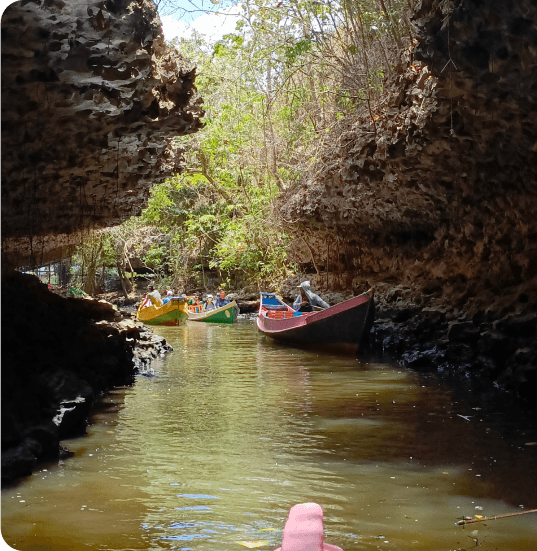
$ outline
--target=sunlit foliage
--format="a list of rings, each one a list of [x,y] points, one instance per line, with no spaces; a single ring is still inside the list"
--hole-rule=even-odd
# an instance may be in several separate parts
[[[237,5],[242,15],[236,31],[211,44],[198,34],[172,42],[170,47],[197,65],[196,85],[204,101],[205,127],[196,134],[176,138],[177,145],[184,150],[186,169],[179,175],[152,188],[149,202],[140,219],[107,234],[112,262],[128,271],[128,256],[137,256],[152,270],[157,281],[174,286],[206,286],[206,270],[216,271],[221,281],[231,285],[274,285],[293,272],[286,255],[289,225],[274,215],[273,205],[282,192],[316,176],[320,160],[333,145],[335,136],[361,117],[370,120],[368,131],[375,132],[376,111],[383,93],[385,78],[392,73],[403,49],[412,43],[408,14],[412,0],[244,0]],[[165,0],[166,10],[173,10],[174,0]]]

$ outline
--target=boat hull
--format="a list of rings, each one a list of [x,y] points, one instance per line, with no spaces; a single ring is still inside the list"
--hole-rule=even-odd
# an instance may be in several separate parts
[[[142,308],[137,311],[137,319],[148,325],[178,326],[184,324],[188,317],[185,301],[178,299],[171,299],[169,302],[160,307],[154,306],[150,306]]]
[[[203,312],[195,313],[188,311],[188,319],[192,321],[197,321],[211,323],[234,323],[238,313],[238,308],[234,300],[230,304],[214,310]]]
[[[364,294],[322,311],[304,314],[300,316],[283,319],[275,319],[264,313],[260,313],[257,319],[258,329],[264,334],[276,341],[317,346],[324,346],[328,345],[332,348],[339,348],[349,351],[357,350],[364,336],[370,331],[374,318],[374,298]]]

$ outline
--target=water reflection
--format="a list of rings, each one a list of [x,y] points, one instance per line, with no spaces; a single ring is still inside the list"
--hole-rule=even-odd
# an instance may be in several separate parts
[[[243,548],[238,542],[265,542],[260,549],[274,549],[281,543],[281,532],[289,507],[298,502],[318,501],[325,511],[326,539],[350,551],[365,549],[465,549],[479,545],[525,551],[537,540],[536,519],[530,515],[462,528],[454,525],[460,515],[499,514],[537,507],[535,447],[523,445],[537,440],[534,433],[518,434],[505,416],[482,410],[462,392],[456,397],[439,383],[393,365],[363,358],[341,357],[278,346],[259,336],[252,321],[228,326],[189,323],[183,327],[157,329],[174,346],[174,353],[154,363],[155,377],[138,377],[134,386],[113,391],[96,411],[87,437],[66,442],[76,456],[58,465],[49,465],[17,487],[5,490],[2,496],[2,534],[16,549],[158,549],[235,550]]]

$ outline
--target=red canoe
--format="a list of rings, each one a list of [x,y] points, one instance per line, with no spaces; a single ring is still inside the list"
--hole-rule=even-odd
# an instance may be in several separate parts
[[[260,307],[257,322],[258,329],[264,334],[275,340],[298,344],[329,346],[333,348],[349,351],[357,350],[364,336],[370,331],[374,318],[374,290],[371,289],[365,293],[324,310],[306,313],[296,312],[272,293],[261,293]]]

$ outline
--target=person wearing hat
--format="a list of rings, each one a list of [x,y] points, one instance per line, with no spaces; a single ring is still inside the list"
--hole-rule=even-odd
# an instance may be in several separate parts
[[[220,291],[218,297],[216,301],[216,308],[219,308],[224,306],[228,304],[230,304],[231,300],[227,299],[224,291]]]
[[[327,303],[317,295],[311,291],[310,285],[310,281],[304,281],[297,287],[300,289],[300,293],[295,300],[293,304],[293,308],[295,311],[306,312],[312,312],[316,306],[325,309],[330,307],[328,303]]]
[[[204,311],[215,310],[216,308],[215,304],[213,300],[214,298],[212,294],[208,294],[206,298],[206,302],[204,303],[202,311]]]

